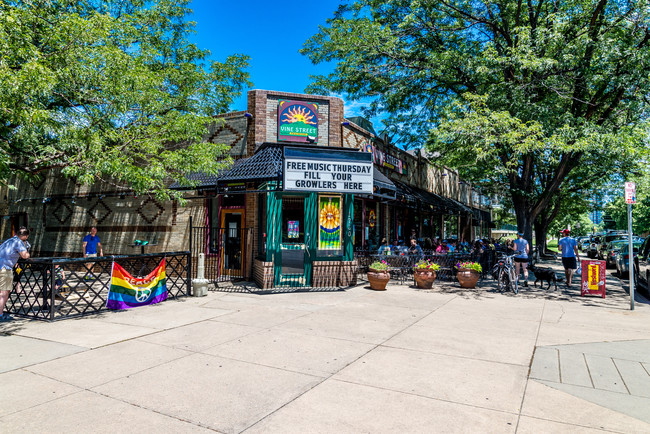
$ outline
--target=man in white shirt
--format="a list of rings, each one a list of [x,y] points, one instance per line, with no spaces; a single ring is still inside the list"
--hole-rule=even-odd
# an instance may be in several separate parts
[[[30,256],[28,252],[29,245],[27,241],[29,235],[29,231],[26,227],[21,227],[15,236],[3,242],[0,246],[0,314],[0,321],[8,321],[12,319],[8,313],[3,313],[4,309],[9,297],[9,294],[13,287],[13,269],[19,258],[28,259]]]

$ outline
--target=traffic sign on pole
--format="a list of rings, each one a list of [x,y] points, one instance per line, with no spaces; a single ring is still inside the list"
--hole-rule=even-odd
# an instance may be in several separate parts
[[[635,183],[631,182],[625,182],[625,203],[628,204],[636,204],[636,200]]]

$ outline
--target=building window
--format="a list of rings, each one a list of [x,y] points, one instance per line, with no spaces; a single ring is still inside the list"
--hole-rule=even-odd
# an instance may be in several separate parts
[[[294,197],[285,195],[282,199],[282,244],[302,244],[305,242],[304,237],[304,229],[305,225],[304,218],[304,197]]]

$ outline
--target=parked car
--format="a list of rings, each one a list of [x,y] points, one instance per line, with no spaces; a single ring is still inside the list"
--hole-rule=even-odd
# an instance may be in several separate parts
[[[621,248],[616,258],[616,272],[618,277],[624,279],[629,279],[629,244],[624,244]],[[634,251],[633,250],[634,258],[634,262],[637,263],[637,256],[639,249],[643,242],[641,241],[633,241]]]
[[[605,260],[607,256],[608,247],[609,243],[615,240],[627,239],[629,237],[623,233],[618,233],[612,232],[602,236],[599,243],[598,252],[598,259]]]
[[[586,248],[587,257],[591,259],[596,259],[598,256],[598,251],[600,243],[601,237],[602,236],[592,236],[590,239],[588,246]]]
[[[635,275],[639,284],[648,288],[648,284],[650,273],[650,237],[647,237],[643,242],[640,247],[638,253],[634,259]]]
[[[580,237],[576,237],[576,240],[578,245],[578,249],[582,251],[582,246],[585,240],[589,240],[590,237],[588,236],[578,236]]]
[[[625,245],[629,244],[629,239],[620,239],[609,242],[607,246],[605,256],[606,264],[606,268],[612,267],[616,267],[616,258],[621,248]]]
[[[580,241],[578,243],[578,247],[581,252],[586,252],[589,246],[591,241],[591,237],[585,237]]]

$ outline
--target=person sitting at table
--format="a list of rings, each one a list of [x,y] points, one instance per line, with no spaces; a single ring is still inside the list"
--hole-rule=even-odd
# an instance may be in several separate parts
[[[393,246],[393,254],[398,255],[402,255],[407,254],[406,249],[401,240],[395,240],[395,242]]]
[[[416,238],[412,238],[411,240],[411,244],[408,250],[409,254],[410,255],[414,257],[418,260],[422,258],[423,254],[422,248],[418,245]]]
[[[442,240],[441,244],[436,248],[436,253],[445,254],[449,252],[449,247],[447,241],[448,240]]]
[[[451,253],[455,253],[457,250],[456,246],[456,242],[455,240],[451,240],[448,244],[448,252]]]
[[[380,245],[378,253],[381,255],[390,255],[391,253],[391,247],[389,246],[387,241],[386,238],[383,238]]]

